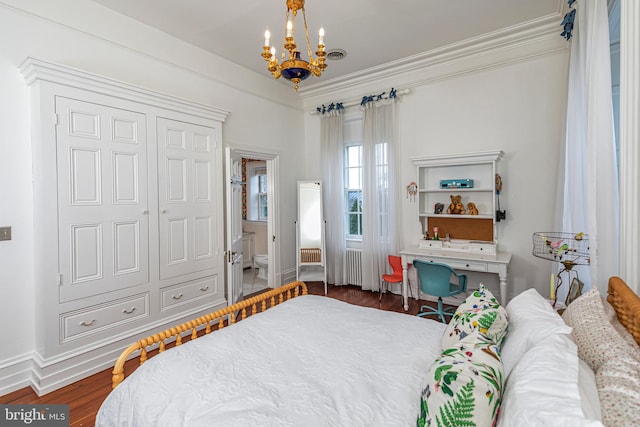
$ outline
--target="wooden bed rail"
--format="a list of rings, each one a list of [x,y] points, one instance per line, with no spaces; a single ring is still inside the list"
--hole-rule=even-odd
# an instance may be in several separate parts
[[[612,275],[608,282],[608,293],[607,300],[614,308],[617,314],[618,319],[633,336],[640,346],[640,299],[628,286],[621,278]]]
[[[224,320],[227,316],[229,325],[236,323],[236,312],[241,316],[237,321],[244,320],[247,316],[247,308],[251,309],[251,315],[262,312],[283,302],[301,295],[306,295],[308,291],[305,282],[297,281],[282,286],[276,289],[262,293],[221,309],[137,341],[124,350],[116,361],[112,373],[112,388],[114,388],[124,380],[124,364],[136,351],[140,351],[139,359],[141,366],[150,356],[147,351],[147,347],[158,344],[158,352],[164,352],[167,340],[175,340],[175,346],[182,345],[183,333],[190,330],[190,336],[192,340],[198,338],[198,327],[205,325],[204,333],[209,334],[212,330],[212,325],[217,324],[218,329],[225,327]]]

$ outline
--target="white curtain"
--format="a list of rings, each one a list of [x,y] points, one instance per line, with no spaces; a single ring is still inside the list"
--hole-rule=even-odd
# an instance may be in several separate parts
[[[344,231],[345,211],[344,206],[343,161],[344,157],[343,134],[343,118],[341,110],[333,110],[322,115],[321,122],[321,156],[322,176],[324,191],[324,218],[326,222],[325,240],[327,278],[328,282],[338,286],[346,284],[346,243]]]
[[[400,204],[397,160],[398,156],[398,146],[396,124],[396,103],[394,98],[385,100],[367,103],[364,109],[363,128],[363,200],[362,253],[362,289],[378,290],[381,284],[381,275],[388,271],[388,254],[396,254],[400,245],[399,239],[398,210]]]
[[[571,41],[565,147],[564,152],[564,181],[562,205],[562,231],[572,233],[583,231],[589,234],[590,266],[574,267],[585,286],[584,291],[596,286],[602,294],[606,294],[607,279],[618,272],[618,185],[613,122],[607,0],[579,0],[576,4],[576,14]],[[558,291],[558,300],[563,301],[569,287],[568,283]]]

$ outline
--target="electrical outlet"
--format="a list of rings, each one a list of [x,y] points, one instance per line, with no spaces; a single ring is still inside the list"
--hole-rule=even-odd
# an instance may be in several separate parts
[[[0,227],[0,241],[4,241],[11,240],[11,227]]]

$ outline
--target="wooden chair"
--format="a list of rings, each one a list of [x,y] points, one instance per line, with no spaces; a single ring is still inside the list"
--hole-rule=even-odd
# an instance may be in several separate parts
[[[453,296],[467,291],[467,276],[456,272],[453,268],[445,264],[436,263],[415,259],[413,264],[416,269],[421,291],[426,294],[438,297],[438,309],[428,306],[422,306],[417,316],[425,316],[434,314],[438,315],[443,323],[446,323],[444,315],[453,316],[454,310],[452,309],[444,310],[442,297]],[[457,283],[451,283],[452,276],[457,277]]]

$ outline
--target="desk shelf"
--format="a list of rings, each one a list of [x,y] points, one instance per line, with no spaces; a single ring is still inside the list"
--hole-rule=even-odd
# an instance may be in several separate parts
[[[450,238],[476,240],[491,241],[497,244],[495,215],[496,205],[495,179],[497,171],[497,165],[503,155],[502,151],[483,152],[425,157],[411,159],[417,168],[418,186],[417,202],[418,208],[418,219],[421,225],[423,234],[427,231],[432,237],[434,227],[438,227],[441,239],[449,233]],[[470,202],[475,204],[479,215],[469,215],[447,214],[447,209],[451,202],[451,196],[460,195],[464,208],[468,211]],[[474,188],[440,188],[440,180],[473,179]],[[435,206],[438,202],[443,205],[443,213],[435,214]]]

